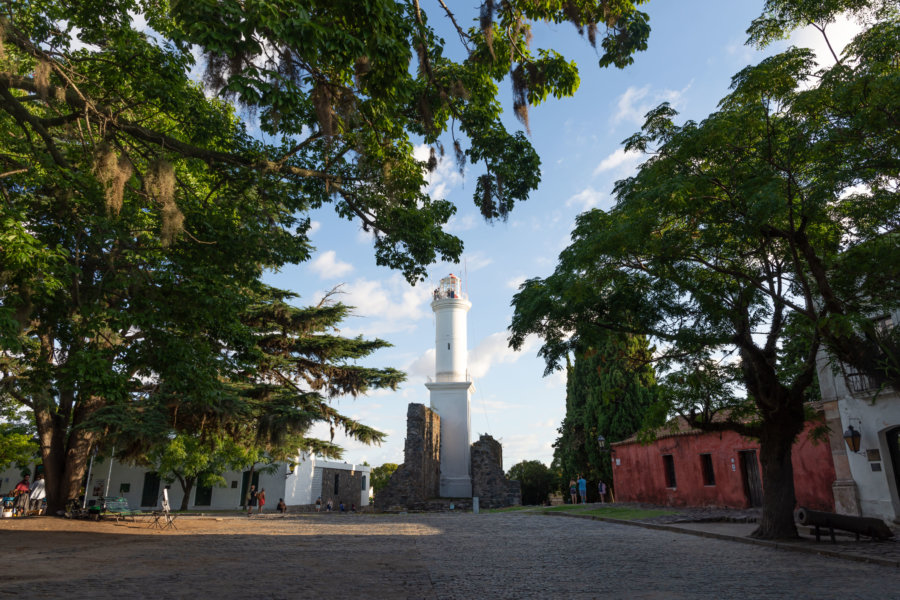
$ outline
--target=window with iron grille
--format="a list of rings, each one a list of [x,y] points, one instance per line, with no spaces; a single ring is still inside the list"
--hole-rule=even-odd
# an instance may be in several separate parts
[[[706,486],[715,486],[715,476],[711,454],[700,454],[701,466],[704,484]]]
[[[663,455],[663,460],[666,483],[666,487],[671,488],[676,488],[676,479],[674,463],[674,459],[672,455]]]

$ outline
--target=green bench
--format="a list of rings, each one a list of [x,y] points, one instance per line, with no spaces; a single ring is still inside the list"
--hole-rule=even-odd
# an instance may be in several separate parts
[[[113,516],[116,520],[116,524],[121,519],[131,518],[134,523],[135,520],[135,516],[140,516],[144,514],[141,510],[134,510],[129,507],[127,500],[123,497],[118,497],[116,498],[109,498],[105,499],[105,515]]]

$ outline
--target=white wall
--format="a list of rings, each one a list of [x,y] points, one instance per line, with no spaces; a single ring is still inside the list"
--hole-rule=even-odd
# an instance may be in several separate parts
[[[279,463],[273,473],[260,472],[258,488],[267,490],[265,510],[275,510],[279,498],[283,498],[288,506],[312,504],[321,492],[321,477],[317,489],[313,489],[314,469],[329,468],[361,472],[365,475],[367,489],[371,482],[371,470],[370,466],[323,460],[301,453],[298,458],[293,473],[289,472],[288,463]],[[159,497],[152,506],[141,506],[141,502],[146,468],[129,466],[113,461],[110,475],[108,462],[97,459],[93,465],[90,481],[86,489],[88,500],[97,497],[94,493],[96,487],[100,486],[100,495],[105,495],[109,478],[109,496],[124,496],[132,508],[149,510],[160,506]],[[227,486],[213,488],[210,506],[195,506],[196,484],[191,492],[190,509],[203,510],[228,510],[239,509],[241,502],[240,496],[243,472],[229,471],[223,474]],[[20,468],[8,468],[0,473],[0,493],[8,493],[21,479]],[[170,486],[169,493],[170,505],[175,509],[180,508],[183,492],[180,484],[177,480],[171,483],[160,481],[159,494],[166,485]],[[361,493],[359,506],[369,505],[368,489]],[[123,484],[128,486],[128,491],[123,491]],[[29,467],[34,473],[34,464]]]
[[[900,425],[900,394],[890,389],[878,393],[872,392],[855,394],[850,391],[842,373],[835,373],[827,358],[821,351],[818,360],[818,372],[823,401],[837,400],[841,421],[841,434],[851,425],[861,433],[860,453],[847,452],[852,477],[857,486],[862,516],[875,517],[891,521],[900,517],[900,500],[894,475],[896,469],[900,469],[900,465],[893,465],[885,434],[889,430]]]

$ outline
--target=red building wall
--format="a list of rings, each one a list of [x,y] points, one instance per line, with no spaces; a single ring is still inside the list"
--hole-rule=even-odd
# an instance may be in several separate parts
[[[614,491],[617,501],[631,501],[678,506],[710,506],[740,508],[750,507],[750,502],[745,488],[739,452],[745,450],[756,450],[758,464],[759,447],[758,442],[744,438],[733,432],[691,433],[662,438],[649,445],[643,445],[638,442],[628,442],[614,445],[613,460]],[[813,443],[808,437],[809,427],[794,445],[792,454],[797,504],[818,510],[834,511],[832,485],[835,479],[835,472],[830,448],[827,442]],[[711,454],[716,485],[704,485],[700,454]],[[676,488],[667,487],[663,457],[666,453],[673,456]]]

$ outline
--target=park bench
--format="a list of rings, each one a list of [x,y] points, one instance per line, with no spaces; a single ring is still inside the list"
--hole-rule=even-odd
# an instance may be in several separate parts
[[[131,518],[133,523],[135,520],[135,516],[139,516],[145,514],[139,510],[134,510],[129,507],[127,500],[123,497],[118,497],[116,498],[109,498],[105,499],[105,515],[113,516],[116,520],[116,524],[121,519]]]
[[[801,525],[814,527],[816,540],[820,542],[820,528],[826,528],[830,533],[831,541],[835,543],[835,529],[856,533],[856,538],[858,542],[861,534],[876,540],[885,540],[893,536],[893,532],[882,520],[869,517],[862,517],[810,510],[809,508],[799,507],[795,514],[796,519]]]

